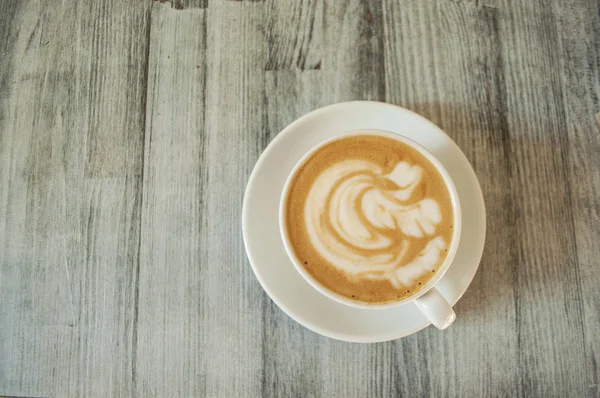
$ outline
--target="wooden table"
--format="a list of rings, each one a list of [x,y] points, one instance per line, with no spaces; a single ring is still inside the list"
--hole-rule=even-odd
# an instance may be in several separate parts
[[[266,0],[262,2],[202,0],[177,0],[173,3],[111,0],[66,1],[3,0],[0,4],[0,394],[67,397],[134,396],[146,397],[321,396],[334,397],[399,396],[486,397],[490,396],[567,397],[600,396],[600,3],[596,0],[507,1],[391,0]],[[447,332],[429,328],[402,340],[372,345],[349,344],[324,338],[295,323],[273,304],[254,277],[243,250],[240,214],[245,183],[261,151],[283,127],[301,115],[325,104],[354,99],[382,100],[407,107],[434,121],[460,145],[479,176],[488,210],[488,236],[483,260],[471,287],[455,307],[459,319]]]

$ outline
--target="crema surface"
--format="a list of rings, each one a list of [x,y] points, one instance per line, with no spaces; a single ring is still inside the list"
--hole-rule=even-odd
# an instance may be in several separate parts
[[[289,238],[293,251],[307,271],[324,286],[337,293],[354,300],[372,303],[396,301],[416,293],[433,277],[446,258],[453,232],[454,217],[451,198],[443,178],[432,163],[420,153],[404,143],[382,136],[360,135],[340,139],[327,144],[312,155],[296,173],[292,180],[286,203],[286,221]]]

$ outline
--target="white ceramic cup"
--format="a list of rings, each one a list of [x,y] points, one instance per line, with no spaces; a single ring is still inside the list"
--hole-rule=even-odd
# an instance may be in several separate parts
[[[280,231],[286,252],[296,269],[311,286],[329,298],[338,302],[352,307],[375,310],[396,307],[412,302],[420,309],[433,325],[440,329],[445,329],[454,322],[456,315],[452,308],[435,287],[451,265],[457,251],[461,234],[462,219],[459,198],[454,184],[446,169],[431,153],[419,144],[401,135],[384,131],[374,130],[356,130],[328,139],[318,144],[308,151],[296,164],[286,180],[280,201],[279,214],[279,221]],[[446,259],[434,276],[427,282],[425,286],[413,295],[404,298],[398,301],[383,303],[368,303],[356,301],[334,292],[325,287],[308,273],[292,250],[287,231],[286,214],[286,204],[291,182],[297,171],[315,152],[328,143],[347,137],[358,135],[369,135],[387,137],[401,142],[411,147],[423,155],[432,163],[443,178],[451,198],[454,216],[454,230]]]

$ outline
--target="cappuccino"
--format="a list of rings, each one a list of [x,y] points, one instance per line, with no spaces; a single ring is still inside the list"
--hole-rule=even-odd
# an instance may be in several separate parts
[[[379,135],[352,135],[329,142],[310,155],[292,177],[284,202],[285,231],[292,251],[300,264],[314,279],[326,288],[351,300],[374,304],[398,301],[417,293],[433,278],[446,259],[453,235],[454,215],[451,195],[442,175],[431,161],[415,148],[401,141]]]

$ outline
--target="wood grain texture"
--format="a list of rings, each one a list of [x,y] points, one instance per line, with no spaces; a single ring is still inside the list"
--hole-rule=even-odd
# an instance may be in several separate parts
[[[262,384],[262,395],[270,397],[291,396],[320,396],[324,390],[324,374],[327,370],[327,364],[323,363],[323,350],[330,344],[327,340],[313,333],[306,333],[303,327],[294,322],[289,322],[288,317],[268,298],[263,301],[262,318],[263,333],[261,342],[263,347],[261,380]],[[326,104],[326,97],[322,96],[323,82],[323,70],[313,70],[300,72],[295,70],[266,71],[264,128],[268,133],[264,145],[292,120],[314,109]],[[294,41],[293,35],[281,40]]]
[[[289,3],[273,0],[268,0],[265,18],[267,22],[266,30],[267,48],[267,59],[266,70],[302,69],[300,70],[313,69],[319,70],[321,66],[324,18],[323,20],[324,0],[314,0],[296,1]]]
[[[89,397],[170,396],[319,396],[336,397],[445,396],[599,397],[600,309],[600,46],[600,6],[596,0],[536,1],[478,0],[350,0],[218,1],[214,0],[41,2],[8,0],[0,4],[0,395]],[[480,178],[488,213],[488,235],[482,264],[470,288],[456,306],[458,321],[446,332],[430,328],[395,342],[367,345],[338,342],[310,332],[287,317],[258,286],[243,251],[240,215],[245,183],[263,148],[292,120],[322,105],[353,99],[383,100],[415,110],[442,127],[461,147]]]
[[[485,253],[475,280],[455,309],[466,321],[458,323],[444,333],[429,329],[402,342],[399,367],[409,380],[422,380],[423,389],[435,391],[435,395],[463,396],[516,396],[518,391],[514,380],[518,378],[515,315],[515,294],[513,265],[516,259],[514,231],[510,229],[514,222],[509,186],[511,174],[505,111],[505,94],[500,53],[496,10],[477,7],[470,4],[441,3],[429,1],[402,8],[395,2],[386,2],[384,10],[387,19],[386,76],[388,101],[401,104],[422,114],[437,123],[458,143],[473,165],[480,180],[485,197],[489,225]],[[455,342],[475,341],[484,338],[478,345],[461,344],[455,348]],[[449,375],[443,378],[435,377],[423,378],[425,374]],[[411,394],[407,385],[404,394]],[[493,371],[493,365],[503,371]]]
[[[325,33],[326,40],[330,45],[324,54],[325,83],[328,90],[333,96],[333,102],[338,102],[358,99],[383,101],[385,97],[385,79],[384,67],[382,2],[378,0],[351,0],[328,3],[325,16]]]
[[[581,327],[583,316],[579,303],[582,299],[573,226],[573,211],[567,173],[568,130],[566,124],[559,59],[554,43],[558,41],[555,15],[549,10],[538,11],[524,8],[508,11],[499,23],[499,33],[503,38],[502,53],[507,91],[507,117],[512,155],[516,164],[514,176],[511,182],[512,199],[518,214],[514,231],[517,236],[518,251],[516,269],[518,348],[519,352],[520,384],[522,392],[543,395],[556,393],[582,395],[586,394],[585,342]],[[540,324],[551,324],[552,328],[540,328]],[[548,380],[542,385],[538,379]],[[558,359],[549,362],[548,357]]]
[[[144,167],[144,191],[142,202],[139,284],[135,354],[136,364],[134,376],[135,392],[141,396],[167,396],[171,394],[186,396],[205,396],[203,374],[205,365],[198,356],[193,362],[188,360],[187,351],[192,350],[203,351],[204,336],[197,332],[205,328],[205,299],[203,284],[208,247],[203,233],[206,228],[206,220],[202,215],[207,180],[205,119],[206,51],[207,42],[206,10],[200,9],[181,12],[167,4],[155,3],[151,11],[148,86]],[[165,366],[153,366],[159,362]]]
[[[600,286],[597,282],[599,273],[598,264],[598,254],[600,250],[600,152],[600,36],[596,33],[600,32],[600,5],[596,2],[590,1],[583,4],[568,2],[555,5],[561,57],[561,89],[563,93],[567,134],[568,157],[566,166],[573,219],[573,229],[577,258],[573,265],[580,291],[581,301],[576,302],[578,309],[584,318],[581,324],[583,337],[585,344],[585,355],[587,367],[587,384],[589,395],[600,395],[600,340],[597,336],[600,329]]]
[[[264,73],[266,50],[262,27],[265,4],[252,2],[217,2],[209,4],[208,13],[206,125],[206,151],[208,180],[203,209],[205,224],[203,240],[208,248],[205,263],[201,264],[204,274],[202,286],[206,319],[202,334],[205,342],[201,355],[206,369],[206,396],[260,395],[262,391],[262,365],[263,347],[260,343],[264,330],[261,322],[263,301],[267,299],[250,270],[243,248],[240,211],[242,207],[243,191],[254,162],[258,157],[265,134],[263,117]]]
[[[1,243],[0,336],[0,392],[11,395],[131,395],[135,272],[138,250],[145,101],[146,7],[144,2],[129,5],[104,1],[74,6],[59,2],[21,2],[14,10],[2,9],[2,24],[10,24],[2,47],[8,75],[2,88],[1,152],[2,180],[0,239]]]

